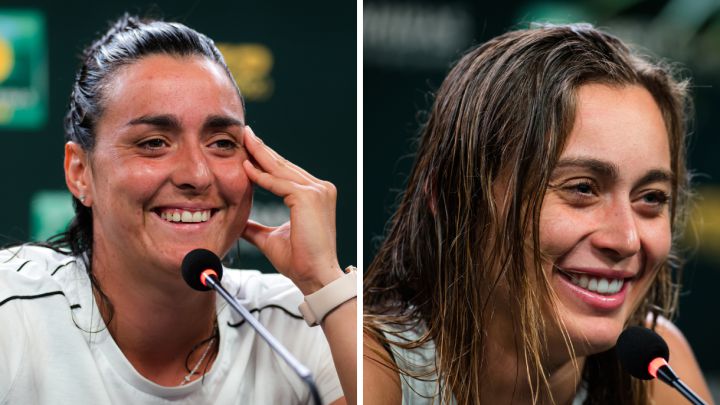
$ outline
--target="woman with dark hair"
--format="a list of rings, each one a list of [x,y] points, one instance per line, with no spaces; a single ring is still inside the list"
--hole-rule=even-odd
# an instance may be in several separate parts
[[[468,52],[450,72],[439,89],[420,140],[416,160],[398,208],[391,221],[387,236],[366,272],[364,284],[364,397],[367,403],[551,404],[666,404],[683,402],[678,394],[661,385],[635,380],[622,371],[613,348],[621,331],[628,325],[644,325],[655,329],[670,344],[672,366],[700,396],[709,399],[708,388],[683,336],[668,320],[676,313],[681,265],[673,244],[685,226],[689,181],[686,160],[686,133],[687,81],[675,81],[668,69],[632,52],[616,38],[584,24],[560,26],[542,26],[503,34]]]
[[[67,232],[44,246],[27,244],[0,252],[0,403],[151,404],[312,403],[309,389],[216,294],[191,290],[179,274],[183,257],[194,248],[207,248],[222,258],[240,236],[257,246],[282,275],[263,275],[254,271],[226,271],[222,283],[313,373],[323,403],[355,403],[355,302],[350,291],[343,291],[344,300],[308,303],[301,315],[298,309],[303,297],[349,285],[355,274],[340,269],[335,248],[335,188],[287,161],[263,143],[246,124],[242,96],[213,40],[181,24],[142,20],[126,15],[85,51],[72,93],[66,121],[65,173],[67,186],[73,195],[76,215]],[[290,211],[290,222],[274,228],[248,220],[254,183],[283,198]],[[323,328],[308,328],[303,316],[310,322]]]

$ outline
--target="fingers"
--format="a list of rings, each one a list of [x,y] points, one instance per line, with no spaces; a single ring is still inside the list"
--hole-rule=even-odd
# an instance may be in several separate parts
[[[303,201],[310,202],[312,206],[324,206],[325,203],[331,203],[334,208],[337,195],[337,191],[334,185],[330,182],[317,180],[318,181],[308,184],[301,184],[275,176],[272,174],[261,170],[256,167],[247,159],[243,164],[247,174],[251,181],[274,194],[283,198],[286,205],[291,208],[298,202]]]
[[[320,181],[299,167],[285,159],[272,149],[266,145],[257,137],[249,126],[245,126],[245,147],[258,164],[261,169],[276,176],[284,178],[302,184],[307,184]]]
[[[285,197],[295,192],[300,184],[296,183],[292,181],[275,176],[268,172],[263,171],[259,169],[248,160],[243,162],[246,173],[252,182],[280,197]]]
[[[255,246],[261,251],[264,251],[268,237],[274,228],[263,225],[249,219],[248,221],[242,235],[243,238]]]

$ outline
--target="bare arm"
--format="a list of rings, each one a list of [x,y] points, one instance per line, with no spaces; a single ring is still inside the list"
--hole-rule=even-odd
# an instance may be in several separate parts
[[[709,404],[714,404],[707,384],[690,346],[680,330],[671,322],[664,318],[659,318],[656,332],[664,338],[668,345],[671,353],[669,364],[680,378],[685,382],[685,384]],[[657,405],[667,405],[687,403],[687,400],[673,388],[660,381],[656,380],[652,382],[652,397]]]
[[[327,315],[322,324],[323,330],[329,343],[335,366],[338,373],[345,397],[333,403],[333,405],[345,404],[347,398],[347,403],[352,404],[357,404],[357,344],[356,340],[357,332],[357,307],[356,298],[348,301]]]
[[[402,398],[399,373],[395,370],[395,366],[385,348],[374,338],[366,334],[363,336],[363,387],[364,403],[368,404],[389,405],[398,405],[402,403]]]

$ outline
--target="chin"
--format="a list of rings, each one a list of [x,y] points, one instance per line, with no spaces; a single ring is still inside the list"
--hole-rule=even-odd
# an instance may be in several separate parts
[[[624,322],[621,320],[605,317],[596,317],[582,316],[571,320],[565,319],[565,323],[571,340],[575,348],[576,355],[591,355],[606,351],[614,347],[620,334],[623,330]]]

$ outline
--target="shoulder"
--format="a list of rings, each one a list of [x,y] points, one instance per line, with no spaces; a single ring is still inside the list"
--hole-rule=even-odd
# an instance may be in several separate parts
[[[679,328],[666,318],[659,317],[656,324],[655,331],[665,340],[669,347],[670,357],[669,364],[680,378],[693,390],[701,397],[706,400],[710,400],[711,396],[701,370],[696,360],[691,347]],[[686,400],[672,388],[659,381],[653,380],[653,397],[658,405],[682,403]]]
[[[23,245],[0,250],[0,303],[13,298],[33,297],[37,295],[49,295],[53,293],[59,293],[63,290],[58,281],[58,277],[53,277],[64,267],[75,262],[75,258],[45,247],[28,245]]]
[[[369,330],[367,327],[363,337],[363,392],[364,400],[368,403],[401,404],[402,400],[402,392],[399,373],[396,365],[392,357],[386,348],[380,343],[379,338],[375,331]]]
[[[278,332],[296,328],[301,324],[305,326],[305,322],[298,308],[303,299],[303,295],[289,279],[280,274],[266,274],[253,270],[245,270],[225,269],[222,284],[239,302],[259,319],[266,327],[274,332]],[[232,313],[232,323],[236,324],[244,322],[240,316]]]
[[[0,249],[0,270],[15,265],[31,262],[51,264],[56,263],[60,263],[68,259],[69,255],[47,247],[27,244]]]
[[[273,304],[297,308],[304,298],[298,288],[293,284],[291,280],[280,274],[275,273],[271,274],[262,273],[256,270],[239,270],[226,268],[224,272],[224,276],[222,284],[238,298],[243,303],[252,308],[260,307]]]
[[[46,342],[52,344],[60,340],[62,333],[57,326],[64,323],[49,324],[56,319],[64,319],[57,316],[60,312],[67,310],[68,306],[60,305],[58,299],[66,304],[65,293],[55,274],[59,269],[72,262],[73,258],[44,247],[27,245],[23,245],[0,250],[0,325],[5,326],[0,332],[0,386],[11,386],[11,382],[25,371],[37,352],[37,347],[47,348]],[[43,325],[43,329],[53,333],[38,332],[37,325]],[[35,342],[35,352],[29,342]],[[4,393],[0,388],[0,401]]]

